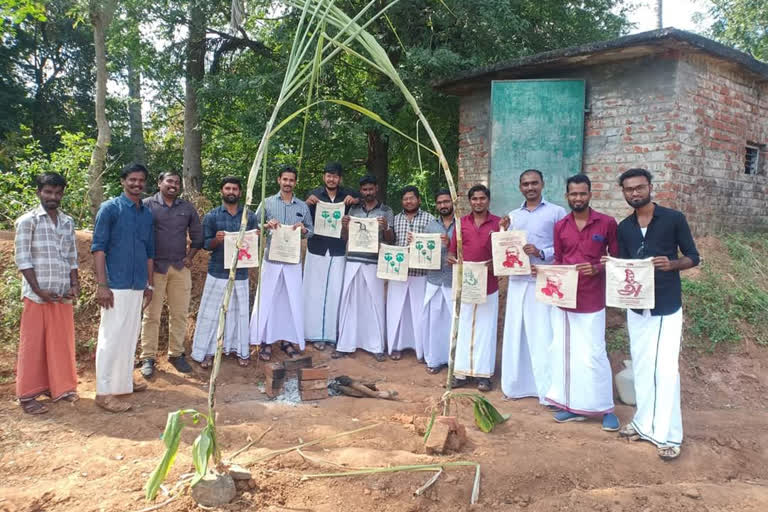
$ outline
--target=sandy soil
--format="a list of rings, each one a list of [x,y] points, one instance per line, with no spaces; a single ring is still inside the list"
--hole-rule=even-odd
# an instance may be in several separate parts
[[[235,459],[252,469],[256,487],[242,491],[226,510],[309,511],[435,511],[494,510],[643,512],[658,511],[767,511],[768,499],[768,352],[747,342],[737,350],[707,356],[685,351],[681,359],[685,438],[682,457],[671,463],[661,462],[650,443],[626,443],[593,422],[559,425],[532,399],[505,402],[497,386],[487,397],[511,419],[488,435],[473,426],[470,408],[462,406],[459,417],[468,428],[469,443],[462,453],[441,457],[427,456],[412,420],[423,415],[441,394],[445,374],[429,376],[409,352],[402,361],[377,363],[364,352],[343,360],[330,360],[327,353],[308,349],[316,364],[329,364],[332,373],[380,381],[380,387],[398,391],[401,399],[395,402],[339,397],[294,406],[270,402],[258,388],[264,376],[261,363],[242,369],[232,360],[225,360],[218,389],[219,437],[225,457],[273,426],[260,444]],[[95,406],[93,365],[85,357],[81,362],[80,402],[48,404],[52,412],[42,416],[25,416],[13,399],[13,382],[0,387],[0,511],[128,511],[144,509],[143,485],[163,453],[160,436],[168,413],[182,407],[206,408],[207,373],[196,366],[193,375],[180,375],[163,359],[148,391],[129,397],[135,410],[121,415],[108,414]],[[399,473],[352,478],[299,481],[303,474],[340,471],[333,463],[347,467],[432,463],[444,460],[474,460],[482,465],[480,504],[469,507],[473,475],[472,469],[449,469],[424,496],[414,497],[412,493],[430,477],[423,473]],[[317,464],[292,453],[259,464],[249,462],[267,451],[378,423],[376,428],[307,449],[306,454],[326,462]],[[170,484],[191,468],[190,449],[197,427],[186,428],[176,465],[169,479]],[[78,312],[78,338],[93,336],[99,319],[87,306]],[[161,510],[182,511],[198,509],[191,498],[184,496]],[[201,257],[195,268],[195,290],[201,289],[205,265]],[[632,416],[632,407],[617,405],[617,413],[624,422]],[[87,280],[88,255],[81,250]],[[8,245],[0,240],[0,251],[8,255]],[[616,368],[623,354],[611,354]],[[2,367],[13,367],[6,356]]]

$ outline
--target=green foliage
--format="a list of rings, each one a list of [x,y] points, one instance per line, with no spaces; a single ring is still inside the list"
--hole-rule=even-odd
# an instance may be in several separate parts
[[[629,351],[629,340],[627,331],[625,326],[615,328],[607,328],[605,333],[606,343],[606,348],[608,352],[612,352],[616,351],[625,353]]]
[[[470,393],[450,392],[445,394],[442,399],[443,401],[457,399],[470,402],[473,407],[473,413],[476,424],[480,430],[486,433],[490,432],[498,425],[509,419],[510,415],[503,415],[493,406],[489,400],[479,393]],[[435,420],[436,411],[433,413],[424,438],[425,442],[428,437]]]
[[[214,453],[216,449],[216,441],[214,424],[209,417],[192,409],[183,409],[168,414],[166,426],[161,438],[166,446],[166,450],[160,462],[150,476],[145,486],[145,495],[148,502],[156,497],[158,490],[170,471],[177,455],[184,423],[183,415],[191,415],[193,424],[197,424],[202,419],[206,420],[206,425],[193,443],[193,461],[196,471],[191,485],[195,485],[205,475],[208,465],[208,460]]]
[[[511,416],[500,414],[496,408],[484,397],[476,393],[473,397],[473,411],[476,424],[483,432],[488,433],[492,431],[494,427],[506,421]]]
[[[22,127],[22,132],[15,140],[16,147],[12,149],[14,166],[8,169],[0,169],[0,195],[5,199],[0,205],[0,229],[12,229],[14,220],[27,211],[37,206],[39,201],[36,195],[35,177],[45,172],[56,172],[62,174],[68,182],[61,208],[74,219],[77,227],[89,227],[93,221],[88,202],[88,166],[92,149],[95,141],[86,137],[81,133],[58,132],[61,142],[60,148],[49,154],[44,153],[38,140],[34,139],[28,128]]]
[[[731,314],[726,286],[719,276],[708,270],[704,270],[700,278],[695,280],[683,279],[682,286],[687,300],[685,304],[685,311],[688,321],[688,330],[698,338],[708,340],[709,344],[707,348],[710,352],[720,343],[734,343],[740,340],[741,336]]]
[[[710,0],[709,16],[715,20],[709,30],[709,34],[717,40],[752,54],[756,58],[768,62],[768,7],[764,0]]]
[[[19,124],[23,123],[30,127],[32,134],[46,154],[56,150],[60,143],[57,132],[59,126],[65,126],[68,131],[90,133],[94,122],[93,90],[95,81],[93,70],[94,55],[93,36],[87,24],[73,24],[70,14],[76,4],[76,0],[47,0],[43,2],[32,2],[25,0],[9,0],[13,3],[39,6],[44,12],[26,16],[10,27],[12,36],[5,38],[0,48],[0,107],[10,106],[12,115],[0,125],[0,137],[19,129]],[[12,96],[5,100],[6,84],[11,84]]]
[[[21,298],[22,277],[13,265],[5,269],[0,277],[3,280],[0,283],[0,345],[14,349],[18,343],[19,337],[19,328],[23,305]]]
[[[213,425],[209,423],[204,428],[194,442],[192,447],[193,463],[196,473],[191,483],[192,486],[196,485],[205,475],[207,471],[209,459],[213,456],[216,446],[215,440],[216,434]]]
[[[747,335],[760,345],[768,345],[768,335],[763,328],[768,322],[768,283],[764,261],[768,255],[768,245],[762,235],[732,234],[723,238],[731,260],[731,267],[714,269],[704,264],[700,275],[695,279],[682,279],[688,330],[694,336],[693,345],[712,351],[720,344],[735,343]]]
[[[0,23],[2,23],[4,31],[4,35],[15,35],[14,26],[19,24],[29,18],[38,21],[44,22],[46,19],[43,3],[30,0],[0,0]],[[6,32],[10,30],[10,34]]]

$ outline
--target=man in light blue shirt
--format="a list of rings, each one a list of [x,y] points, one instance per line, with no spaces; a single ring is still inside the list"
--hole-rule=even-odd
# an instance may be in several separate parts
[[[549,359],[549,349],[552,339],[552,331],[550,321],[550,306],[535,300],[535,278],[531,275],[509,276],[503,340],[501,385],[503,393],[510,398],[538,397],[541,404],[546,405],[545,397],[549,387],[551,375]],[[531,265],[552,264],[554,256],[554,225],[567,214],[565,209],[544,199],[542,193],[544,179],[540,170],[528,169],[520,175],[519,188],[526,200],[519,208],[511,211],[500,223],[504,229],[526,231],[527,243],[523,249],[530,259]]]
[[[260,292],[252,314],[250,329],[251,344],[260,345],[260,358],[265,361],[271,360],[271,343],[280,342],[280,348],[290,357],[297,355],[296,344],[302,352],[305,347],[302,289],[302,262],[288,263],[273,260],[271,253],[272,238],[285,229],[301,230],[301,237],[311,237],[313,233],[313,223],[309,209],[305,202],[298,199],[293,192],[297,182],[297,171],[291,167],[284,167],[280,172],[277,180],[280,190],[277,194],[266,198],[256,211],[256,217],[261,222],[263,207],[268,235],[261,273]]]

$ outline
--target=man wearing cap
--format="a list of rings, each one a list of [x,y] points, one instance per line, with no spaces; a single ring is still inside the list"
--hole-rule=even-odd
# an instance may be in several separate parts
[[[338,343],[331,357],[338,358],[355,352],[357,348],[361,348],[373,354],[378,361],[384,361],[385,337],[385,296],[384,281],[376,277],[378,254],[348,252],[340,305]],[[391,208],[377,200],[378,188],[376,177],[368,175],[360,179],[360,204],[353,206],[347,215],[342,218],[342,238],[348,238],[348,226],[357,218],[377,218],[379,228],[378,239],[390,244],[394,239],[393,225],[394,215]]]
[[[318,350],[324,350],[326,343],[335,345],[337,338],[337,322],[345,265],[346,242],[341,238],[335,238],[316,234],[307,240],[307,252],[305,257],[303,287],[304,313],[304,337]],[[337,162],[330,162],[325,167],[323,176],[324,186],[311,190],[305,201],[316,226],[316,206],[319,201],[330,203],[344,203],[347,214],[351,205],[359,204],[358,193],[342,186],[342,165]]]

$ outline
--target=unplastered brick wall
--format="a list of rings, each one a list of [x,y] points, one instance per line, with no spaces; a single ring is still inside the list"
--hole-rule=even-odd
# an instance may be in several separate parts
[[[675,79],[677,66],[677,56],[673,53],[649,57],[645,57],[585,68],[580,72],[587,79],[587,113],[585,117],[584,164],[582,168],[592,181],[593,191],[592,207],[620,219],[631,212],[618,186],[618,176],[627,169],[637,167],[648,169],[654,176],[655,200],[664,206],[680,208],[680,185],[676,178],[679,168],[678,159],[681,149],[677,135],[686,128],[681,125],[679,108],[677,104]]]
[[[583,170],[589,175],[593,183],[593,207],[620,219],[630,213],[617,184],[617,177],[625,170],[632,167],[645,167],[654,173],[657,190],[657,200],[664,205],[677,207],[677,185],[673,180],[674,165],[668,166],[668,157],[679,149],[675,143],[678,111],[675,96],[676,59],[673,54],[658,58],[643,58],[558,72],[550,72],[528,76],[524,78],[581,79],[586,81],[586,102],[584,156]],[[460,205],[465,212],[467,207],[466,192],[475,183],[488,183],[490,163],[490,83],[487,89],[476,90],[472,95],[462,97],[460,105],[459,154],[458,162]]]
[[[665,53],[560,72],[531,75],[524,78],[579,78],[587,81],[583,169],[593,182],[593,207],[619,219],[631,213],[617,184],[617,177],[630,167],[644,167],[654,175],[654,200],[662,205],[682,210],[687,216],[695,233],[699,235],[730,229],[747,230],[768,230],[768,224],[768,82],[760,82],[743,69],[688,50],[670,50]],[[466,193],[476,183],[488,184],[490,164],[490,89],[490,84],[460,99],[458,174],[461,211],[468,212]],[[743,174],[746,142],[759,144],[761,165],[757,176]]]
[[[478,90],[474,94],[461,97],[459,110],[458,171],[458,183],[459,209],[464,214],[469,212],[467,196],[468,191],[474,184],[483,184],[487,186],[489,182],[490,156],[490,87],[486,90]]]
[[[739,67],[697,53],[687,53],[681,57],[677,79],[680,110],[689,128],[680,138],[685,152],[681,163],[684,176],[682,192],[684,209],[695,232],[700,234],[729,230],[768,230],[768,181],[766,164],[768,137],[768,84]],[[756,144],[761,149],[760,166],[756,175],[744,174],[746,143]]]

